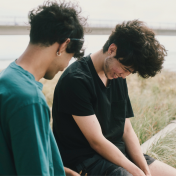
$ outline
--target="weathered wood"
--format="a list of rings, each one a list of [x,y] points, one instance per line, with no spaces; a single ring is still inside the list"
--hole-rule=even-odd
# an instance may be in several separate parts
[[[167,134],[175,129],[176,129],[176,120],[175,120],[173,121],[162,130],[156,134],[148,140],[141,145],[141,150],[142,148],[143,153],[146,153],[148,149],[150,149],[154,143],[155,145],[159,139],[164,138]]]

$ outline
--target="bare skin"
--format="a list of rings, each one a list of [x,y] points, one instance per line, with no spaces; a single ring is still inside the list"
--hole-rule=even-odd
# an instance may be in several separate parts
[[[137,166],[143,171],[146,176],[151,176],[150,170],[146,161],[143,155],[140,145],[139,141],[133,129],[129,118],[127,118],[125,122],[125,125],[123,137],[123,141],[124,141],[126,145],[126,149],[131,158],[135,164]]]
[[[64,167],[64,168],[66,175],[67,176],[79,176],[81,175],[72,170],[66,167]]]
[[[66,51],[65,51],[67,46],[70,41],[70,39],[67,39],[67,41],[61,44],[57,43],[57,42],[52,45],[48,47],[43,47],[39,45],[37,45],[29,44],[24,52],[15,62],[25,70],[29,71],[30,73],[34,75],[36,81],[39,81],[41,78],[52,79],[58,71],[62,71],[68,64],[70,60],[73,56],[73,53],[66,53]],[[62,54],[60,55],[62,56],[57,56],[57,52]]]
[[[176,169],[166,164],[156,160],[156,161],[149,166],[150,171],[152,176],[176,176]]]
[[[101,127],[99,123],[95,114],[90,116],[85,116],[79,117],[81,116],[72,115],[74,119],[77,124],[92,148],[98,153],[111,162],[117,165],[122,167],[134,176],[176,176],[176,169],[172,168],[172,167],[158,161],[154,161],[150,166],[148,166],[144,157],[142,153],[138,139],[132,127],[129,119],[126,119],[125,123],[123,139],[127,148],[127,151],[133,161],[128,160],[118,148],[112,143],[105,138],[102,133]],[[113,58],[115,55],[117,48],[113,43],[109,48],[107,52],[105,53],[101,50],[91,55],[91,58],[97,73],[106,87],[109,79],[115,79],[119,77],[126,78],[133,70],[124,66],[117,60]]]
[[[36,81],[38,81],[42,78],[51,79],[59,72],[57,71],[63,71],[65,67],[67,67],[69,62],[73,56],[75,54],[71,53],[66,53],[66,51],[65,51],[67,46],[71,39],[67,39],[64,43],[60,44],[56,42],[52,45],[48,47],[43,47],[39,45],[37,45],[29,44],[24,52],[16,61],[16,63],[24,69],[31,73],[35,78]],[[79,176],[79,174],[72,170],[68,168],[64,167],[65,172],[67,176]],[[58,56],[57,52],[62,55]]]
[[[80,129],[88,141],[91,147],[98,153],[108,160],[115,164],[124,168],[125,169],[134,176],[145,176],[144,172],[138,167],[124,156],[124,155],[114,144],[109,141],[103,136],[101,128],[99,123],[95,115],[87,116],[82,117],[73,115],[73,117]]]
[[[105,85],[106,87],[106,83],[108,82],[108,79],[115,79],[119,77],[126,78],[126,76],[130,75],[133,70],[130,68],[125,67],[116,59],[113,57],[116,55],[117,47],[115,44],[111,44],[107,52],[105,53],[103,53],[103,50],[100,50],[95,53],[91,54],[91,58],[98,75],[99,75],[100,78]]]

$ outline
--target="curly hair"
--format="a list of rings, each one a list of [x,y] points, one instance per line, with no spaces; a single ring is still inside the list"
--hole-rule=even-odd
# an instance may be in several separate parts
[[[84,35],[84,28],[83,28],[86,24],[87,19],[83,17],[80,16],[81,10],[81,8],[77,5],[79,4],[74,4],[69,1],[70,2],[61,1],[60,0],[58,4],[56,1],[50,2],[52,1],[45,1],[44,4],[33,10],[29,12],[28,16],[31,29],[30,30],[30,43],[33,44],[38,44],[45,47],[50,46],[56,42],[60,44],[64,43],[69,37],[71,40],[66,49],[67,54],[68,53],[74,53],[74,58],[79,58],[83,56],[84,54],[84,50],[82,46],[84,42],[81,40],[72,40],[72,38],[82,39]]]
[[[163,62],[164,62],[164,58],[167,54],[165,47],[159,43],[159,42],[155,37],[155,36],[154,32],[150,29],[141,21],[137,20],[133,20],[133,21],[124,22],[121,24],[116,25],[115,29],[109,37],[109,38],[106,42],[103,47],[103,51],[104,53],[108,50],[109,46],[113,43],[117,46],[117,50],[115,58],[119,60],[119,62],[123,64],[124,66],[128,66],[134,69],[134,70],[133,74],[137,72],[140,76],[144,78],[153,77],[159,72],[161,71]]]

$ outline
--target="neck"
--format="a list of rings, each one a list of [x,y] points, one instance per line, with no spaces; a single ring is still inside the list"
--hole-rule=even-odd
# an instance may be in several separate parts
[[[102,81],[105,86],[107,86],[108,82],[108,80],[105,74],[104,69],[104,64],[105,60],[108,56],[108,55],[107,51],[106,53],[103,53],[103,50],[99,50],[98,52],[91,54],[91,58],[96,71],[98,75]]]
[[[95,69],[96,70],[98,75],[100,76],[101,75],[105,75],[104,70],[104,62],[105,60],[108,56],[107,52],[105,53],[104,54],[102,49],[100,50],[95,53],[91,54],[91,58],[94,65]]]
[[[52,61],[53,55],[52,57],[53,50],[53,46],[49,47],[43,47],[36,45],[29,44],[23,54],[17,59],[16,63],[20,66],[25,70],[26,70],[32,74],[34,75],[36,81],[39,81],[45,74],[48,68],[48,67]],[[55,51],[54,53],[56,53]],[[57,49],[56,50],[57,52]]]

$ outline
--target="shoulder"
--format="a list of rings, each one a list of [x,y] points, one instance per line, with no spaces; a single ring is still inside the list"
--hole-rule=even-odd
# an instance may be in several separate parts
[[[86,58],[82,58],[81,60],[76,61],[69,66],[64,72],[61,76],[58,82],[58,85],[75,85],[75,83],[80,84],[78,83],[83,84],[81,83],[87,84],[91,82],[92,81],[92,77],[91,72],[87,63],[85,59]]]
[[[3,104],[10,108],[10,106],[15,107],[19,107],[25,106],[29,104],[36,103],[40,103],[45,104],[45,98],[43,94],[37,85],[36,82],[29,77],[27,75],[23,74],[17,70],[8,68],[7,69],[3,71],[3,72],[0,76],[0,85],[1,83],[0,90],[0,101],[4,103]]]
[[[90,68],[89,67],[88,62],[87,62],[90,57],[88,55],[87,57],[83,57],[82,59],[76,61],[69,66],[65,71],[63,75],[63,76],[67,74],[68,73],[75,73],[83,75],[89,77],[91,76]]]

